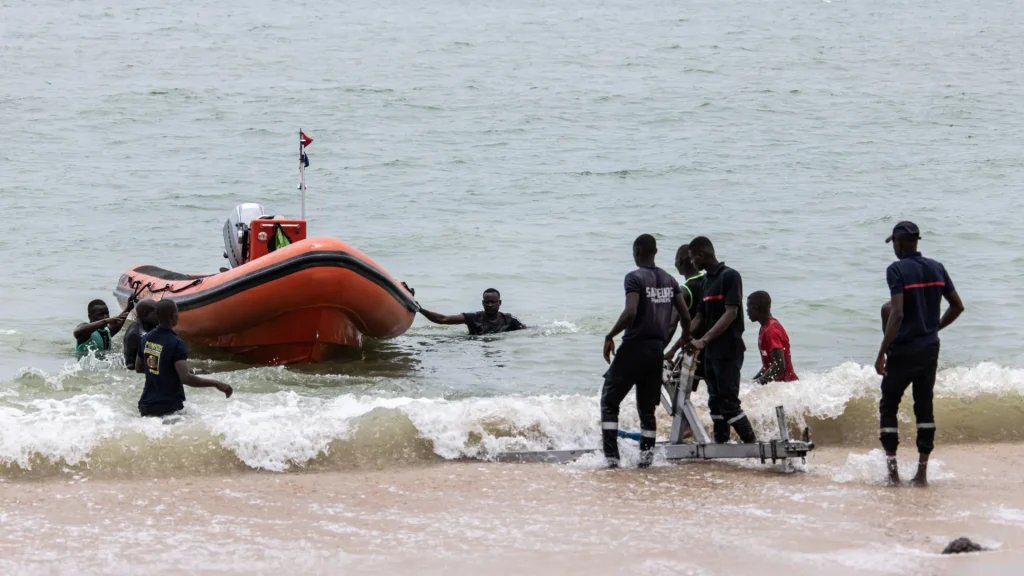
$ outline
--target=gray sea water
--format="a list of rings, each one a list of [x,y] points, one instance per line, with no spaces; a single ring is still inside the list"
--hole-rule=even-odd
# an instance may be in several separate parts
[[[4,419],[0,461],[19,469],[46,462],[94,466],[137,435],[153,450],[200,450],[183,438],[199,429],[229,461],[272,470],[307,464],[351,437],[360,420],[382,415],[405,441],[442,457],[488,454],[509,443],[576,444],[595,431],[601,340],[622,307],[622,276],[631,269],[631,242],[640,232],[657,234],[664,268],[678,245],[699,234],[711,237],[722,260],[743,273],[745,291],[767,290],[791,339],[800,385],[749,391],[748,402],[769,410],[781,398],[808,416],[835,419],[857,397],[869,404],[878,382],[870,369],[881,335],[878,307],[888,297],[884,272],[894,255],[883,241],[897,220],[912,219],[923,229],[922,251],[946,264],[966,305],[966,315],[944,334],[940,387],[953,403],[982,396],[992,405],[1019,404],[1024,383],[1021,225],[1024,121],[1018,112],[1024,79],[1024,13],[1018,1],[917,2],[883,1],[583,1],[277,2],[265,0],[204,2],[4,0],[0,4],[0,289],[0,419]],[[500,288],[505,308],[535,328],[505,337],[470,339],[458,328],[432,326],[420,317],[405,337],[368,345],[363,359],[305,368],[254,368],[200,358],[239,390],[228,403],[206,391],[192,391],[188,433],[133,417],[142,380],[102,361],[74,359],[72,331],[93,297],[108,300],[121,271],[144,262],[183,272],[208,273],[223,265],[220,228],[234,204],[256,200],[277,214],[299,215],[294,143],[300,126],[311,136],[308,211],[311,234],[341,237],[414,287],[423,306],[448,313],[476,310],[484,288]],[[758,370],[756,352],[747,352],[746,377]],[[747,350],[755,350],[756,327],[747,326]]]

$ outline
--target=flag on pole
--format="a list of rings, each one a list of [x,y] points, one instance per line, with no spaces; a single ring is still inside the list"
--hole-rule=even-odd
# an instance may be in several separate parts
[[[305,221],[305,203],[307,187],[304,173],[304,169],[309,166],[309,159],[304,149],[313,142],[313,139],[307,136],[300,128],[299,136],[300,150],[299,173],[300,180],[298,186],[301,193],[301,218]]]
[[[309,167],[310,163],[309,162],[308,156],[305,152],[305,148],[312,144],[313,139],[305,134],[306,133],[300,131],[300,153],[302,164],[303,162],[304,167]]]

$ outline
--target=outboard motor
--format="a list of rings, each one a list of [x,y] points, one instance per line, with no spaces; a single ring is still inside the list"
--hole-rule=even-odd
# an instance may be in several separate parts
[[[228,259],[230,268],[237,267],[249,261],[250,235],[250,223],[254,220],[266,217],[267,215],[262,205],[255,203],[246,203],[236,206],[224,225],[223,232],[225,248],[224,256]]]

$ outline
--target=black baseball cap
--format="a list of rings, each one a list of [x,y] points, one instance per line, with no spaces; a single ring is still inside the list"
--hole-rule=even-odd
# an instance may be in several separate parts
[[[894,226],[892,233],[885,241],[888,243],[892,242],[894,238],[909,236],[913,237],[916,239],[920,239],[920,232],[918,226],[912,222],[908,221],[901,221]]]

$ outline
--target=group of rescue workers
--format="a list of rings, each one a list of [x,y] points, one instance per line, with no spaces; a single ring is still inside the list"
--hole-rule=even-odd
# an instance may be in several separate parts
[[[654,264],[658,246],[654,237],[644,233],[633,242],[633,255],[637,268],[624,277],[625,307],[604,341],[604,358],[610,365],[604,376],[600,405],[603,448],[609,467],[619,466],[619,406],[634,386],[640,422],[640,467],[651,465],[656,435],[655,411],[660,397],[664,363],[675,361],[679,353],[696,355],[697,377],[706,383],[714,442],[726,443],[734,429],[742,442],[757,442],[753,426],[742,410],[739,393],[744,354],[742,306],[743,291],[741,275],[717,259],[712,241],[702,235],[677,249],[674,266],[685,279],[683,284]],[[881,376],[880,439],[886,452],[890,481],[899,483],[896,459],[898,440],[897,410],[905,390],[912,384],[920,460],[914,484],[927,484],[927,463],[934,444],[935,427],[932,400],[939,349],[938,332],[954,321],[965,309],[943,265],[918,252],[919,228],[906,220],[897,224],[885,242],[892,242],[898,259],[886,269],[891,298],[882,308],[884,338],[874,366]],[[174,331],[179,311],[172,300],[130,300],[121,315],[112,318],[102,299],[88,303],[88,321],[75,328],[76,351],[107,350],[134,308],[137,318],[124,337],[125,367],[147,376],[138,407],[142,416],[164,416],[182,410],[185,397],[183,386],[214,387],[231,397],[231,386],[202,376],[188,366],[187,345]],[[757,341],[763,365],[753,380],[757,383],[796,381],[787,332],[772,315],[770,294],[759,290],[746,297],[747,317],[761,326]],[[491,287],[483,293],[482,311],[447,316],[421,308],[420,313],[434,324],[465,324],[472,336],[527,329],[514,315],[500,312],[501,294]],[[680,338],[665,352],[678,325],[682,329]],[[940,318],[942,298],[950,304]],[[616,350],[614,338],[622,333],[621,343]]]
[[[610,467],[618,466],[619,406],[631,388],[636,387],[636,401],[641,427],[640,440],[641,468],[651,465],[656,434],[655,412],[660,396],[664,361],[672,361],[681,349],[698,357],[698,376],[706,382],[714,442],[727,443],[733,429],[745,444],[757,441],[752,425],[742,409],[738,391],[744,354],[742,307],[742,280],[740,274],[717,259],[711,240],[699,236],[676,251],[676,269],[687,279],[681,287],[671,275],[655,265],[656,238],[644,233],[634,241],[633,254],[637,269],[627,274],[624,281],[626,304],[615,325],[605,337],[604,357],[610,364],[601,394],[601,415],[604,453]],[[926,486],[928,460],[934,446],[933,394],[939,351],[938,332],[953,323],[965,309],[944,266],[918,252],[919,228],[910,221],[898,222],[885,242],[892,243],[897,260],[885,272],[891,298],[882,308],[884,337],[874,367],[881,377],[880,440],[886,452],[890,483],[900,483],[896,455],[899,442],[897,412],[906,389],[912,385],[917,429],[918,469],[912,483]],[[747,296],[747,317],[761,325],[758,341],[763,366],[754,379],[758,383],[796,380],[787,333],[772,316],[770,295],[760,290]],[[664,357],[663,353],[678,324],[683,333]],[[622,333],[622,341],[616,350],[614,338]],[[940,316],[942,299],[950,304]]]

